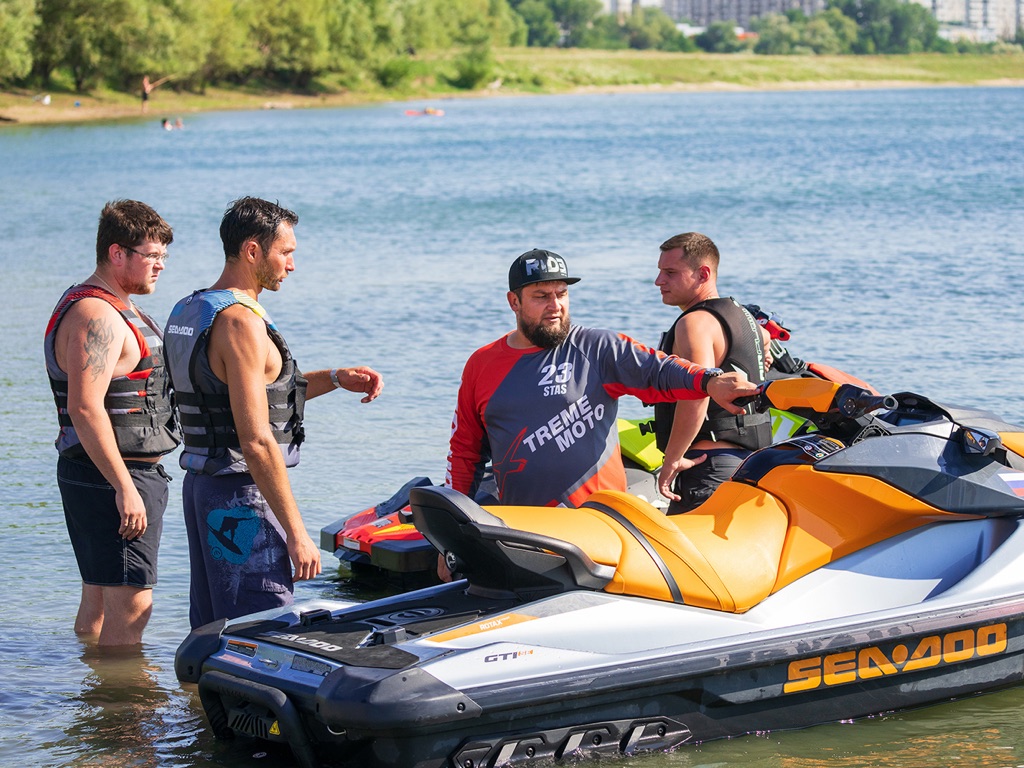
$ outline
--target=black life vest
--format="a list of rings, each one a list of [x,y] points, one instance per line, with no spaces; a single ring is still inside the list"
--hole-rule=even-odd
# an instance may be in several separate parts
[[[727,340],[727,354],[720,368],[728,372],[741,372],[753,383],[760,384],[765,380],[764,345],[759,326],[753,316],[732,298],[713,298],[693,306],[679,316],[668,331],[663,335],[659,349],[672,355],[676,326],[681,318],[694,311],[707,311],[714,315],[722,325]],[[707,416],[694,441],[703,440],[730,442],[753,451],[772,444],[771,418],[768,413],[754,413],[752,405],[747,405],[747,414],[735,416],[722,408],[712,400],[708,405]],[[655,403],[655,434],[658,448],[664,451],[668,444],[675,411],[675,403]]]
[[[51,390],[54,397],[60,429],[55,445],[60,455],[69,458],[86,458],[87,454],[68,413],[68,375],[56,364],[55,339],[58,326],[74,303],[85,298],[100,298],[117,310],[131,329],[138,343],[141,356],[140,361],[130,373],[112,378],[104,397],[104,408],[109,417],[120,454],[126,457],[155,458],[173,451],[180,442],[178,428],[159,328],[151,318],[127,305],[116,295],[98,286],[83,284],[70,287],[58,302],[47,325],[44,342],[44,357]]]

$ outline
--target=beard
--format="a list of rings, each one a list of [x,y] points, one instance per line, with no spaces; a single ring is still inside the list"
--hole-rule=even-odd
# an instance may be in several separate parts
[[[273,291],[279,290],[281,283],[281,279],[273,270],[265,258],[256,264],[255,276],[262,289]]]
[[[570,328],[570,319],[568,315],[556,325],[528,324],[520,321],[519,331],[534,345],[543,349],[551,349],[557,347],[567,338]]]

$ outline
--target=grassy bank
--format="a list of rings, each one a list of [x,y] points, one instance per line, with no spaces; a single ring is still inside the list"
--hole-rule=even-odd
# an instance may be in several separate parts
[[[322,78],[311,93],[284,92],[273,88],[211,88],[202,94],[178,92],[167,86],[154,92],[147,116],[156,119],[209,110],[343,106],[384,101],[432,99],[461,96],[656,88],[689,90],[794,89],[1000,85],[1024,86],[1024,55],[953,55],[923,54],[900,56],[784,56],[673,54],[655,52],[536,49],[519,48],[496,52],[493,81],[478,91],[460,90],[449,84],[455,53],[427,54],[416,59],[406,79],[391,89],[385,89],[370,78]],[[23,91],[0,92],[0,125],[72,122],[87,120],[136,118],[141,115],[140,102],[136,94],[99,90],[81,95],[59,87],[49,92],[50,105],[42,105],[38,93]]]

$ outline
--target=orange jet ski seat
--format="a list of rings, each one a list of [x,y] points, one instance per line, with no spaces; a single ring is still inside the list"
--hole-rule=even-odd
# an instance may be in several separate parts
[[[789,525],[789,516],[781,502],[766,492],[745,484],[726,482],[701,506],[687,514],[669,517],[642,500],[620,491],[601,491],[592,495],[581,507],[614,520],[622,543],[622,552],[613,578],[604,591],[646,597],[736,613],[745,612],[769,595],[775,585]]]

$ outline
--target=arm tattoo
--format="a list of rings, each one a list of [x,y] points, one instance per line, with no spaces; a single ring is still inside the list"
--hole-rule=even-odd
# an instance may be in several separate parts
[[[113,331],[107,323],[100,319],[88,321],[84,350],[86,354],[86,362],[82,370],[91,369],[93,382],[102,374],[106,367],[106,361],[114,335]]]

